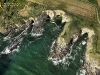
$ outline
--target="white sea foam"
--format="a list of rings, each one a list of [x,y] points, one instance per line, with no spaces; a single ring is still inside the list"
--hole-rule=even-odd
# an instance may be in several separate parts
[[[52,61],[54,65],[58,65],[59,64],[59,60],[58,62],[56,58],[48,57],[49,58],[47,59]]]
[[[10,52],[9,48],[7,46],[5,50],[0,53],[2,54],[9,54]]]
[[[85,45],[86,43],[86,41],[82,41],[82,45]]]
[[[14,51],[18,52],[19,51],[19,47],[21,46],[17,46],[17,48],[12,51],[9,51],[11,50],[7,47],[6,46],[5,50],[2,51],[1,54],[8,54],[12,52],[16,52]]]
[[[57,65],[61,63],[66,64],[66,57],[63,57],[63,59],[54,58],[50,57],[47,57],[49,58],[47,59],[52,61],[54,65]]]
[[[37,36],[35,37],[40,36],[44,34],[38,34],[32,33],[31,36]]]
[[[5,37],[4,36],[3,41],[6,41],[10,39],[10,37]]]
[[[70,53],[65,56],[61,59],[54,58],[50,57],[52,56],[48,57],[49,58],[47,59],[52,61],[54,65],[56,65],[60,64],[60,63],[69,65],[70,63],[71,62],[67,61],[67,59],[71,59],[73,62],[75,59],[75,58],[78,54],[77,50],[76,49],[74,56],[70,56],[72,55]],[[83,49],[82,48],[81,46],[86,44],[86,41],[82,41],[77,48],[79,50]],[[53,46],[55,42],[54,40],[51,47],[51,51],[50,52],[54,51],[52,50],[52,46]],[[84,75],[84,73],[82,74]],[[71,49],[71,51],[72,51],[72,50]],[[81,60],[81,62],[82,62],[82,61]]]
[[[79,71],[81,72],[77,75],[86,75],[86,70],[84,69]]]

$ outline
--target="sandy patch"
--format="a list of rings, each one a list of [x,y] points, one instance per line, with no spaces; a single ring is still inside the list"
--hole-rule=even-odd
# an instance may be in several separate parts
[[[93,40],[92,36],[95,35],[94,31],[90,29],[86,28],[82,28],[82,34],[86,33],[87,31],[88,35],[88,39],[89,37],[87,44],[87,45],[86,58],[86,60],[90,61],[91,58],[89,52],[90,54],[90,50],[94,47],[92,47]]]
[[[2,27],[0,27],[0,33],[6,33],[6,30]]]
[[[27,5],[25,5],[25,7],[17,13],[22,16],[28,16],[30,14],[28,13],[31,9],[32,8]]]
[[[88,33],[88,37],[87,48],[85,55],[85,61],[84,68],[88,71],[86,72],[90,75],[96,75],[97,69],[96,68],[100,69],[99,63],[98,60],[93,57],[95,55],[91,56],[93,55],[89,52],[91,51],[93,47],[92,42],[93,44],[93,40],[92,36],[95,35],[94,31],[91,29],[86,28],[82,28],[82,34],[86,33],[87,32]]]
[[[86,33],[87,32],[88,33],[88,37],[91,38],[94,34],[94,30],[93,30],[86,28],[82,28],[82,34]]]
[[[100,9],[100,0],[98,0],[98,3]]]

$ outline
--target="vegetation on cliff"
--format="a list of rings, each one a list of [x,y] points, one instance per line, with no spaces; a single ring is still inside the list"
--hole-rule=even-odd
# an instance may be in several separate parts
[[[9,28],[15,26],[17,23],[20,27],[24,22],[25,25],[25,21],[23,20],[27,19],[32,16],[33,17],[40,15],[43,10],[49,9],[53,10],[54,9],[60,9],[66,11],[64,12],[69,12],[66,10],[69,10],[69,6],[71,10],[70,4],[71,6],[71,4],[66,3],[66,0],[62,0],[62,2],[59,0],[51,1],[53,0],[40,0],[42,1],[38,0],[1,0],[2,9],[1,7],[0,10],[0,24],[1,22],[0,26],[0,30],[1,28],[3,32],[6,29],[4,28]],[[84,27],[91,29],[93,29],[95,33],[95,36],[91,37],[93,38],[93,48],[90,52],[90,53],[93,58],[95,58],[100,61],[100,24],[97,23],[96,17],[92,16],[92,18],[88,18],[91,16],[90,14],[96,15],[95,14],[93,10],[93,14],[90,9],[89,8],[89,12],[90,12],[92,13],[88,13],[88,14],[85,12],[87,15],[85,16],[86,15],[81,15],[80,12],[78,12],[69,14],[70,16],[74,16],[71,22],[72,23],[65,23],[70,25],[66,26],[68,25],[65,26],[62,34],[61,35],[65,40],[67,42],[71,36],[72,35],[74,34],[79,30]],[[88,0],[88,1],[97,6],[97,0]],[[82,7],[81,9],[77,8],[77,10],[83,11]],[[84,0],[79,0],[80,2]],[[77,13],[78,13],[80,14],[77,15]],[[72,7],[74,5],[73,3]],[[91,7],[90,4],[89,7]],[[81,12],[81,13],[85,13],[83,12]],[[73,8],[71,11],[72,12]]]
[[[68,42],[68,41],[72,36],[72,35],[76,34],[79,30],[83,28],[87,28],[94,31],[95,34],[90,38],[89,39],[93,38],[91,39],[93,39],[92,44],[92,50],[91,48],[87,48],[90,49],[88,53],[89,53],[90,57],[90,59],[93,58],[93,60],[98,60],[100,63],[100,33],[99,35],[100,31],[99,28],[100,30],[100,24],[90,21],[86,19],[82,18],[75,16],[77,17],[73,17],[73,19],[71,23],[65,23],[70,25],[64,25],[67,27],[64,27],[64,29],[61,35],[61,37],[65,39],[66,42]],[[87,41],[90,42],[91,44],[91,41]]]
[[[60,1],[61,0],[54,0],[56,1],[49,0],[45,1],[47,0],[1,0],[1,4],[2,8],[0,8],[0,18],[1,16],[0,21],[1,22],[0,26],[3,26],[5,28],[9,27],[10,25],[13,26],[16,24],[21,25],[24,20],[24,19],[28,19],[30,17],[34,17],[40,15],[43,10],[50,9],[48,10],[53,9],[59,9],[64,10],[76,15],[78,14],[85,17],[90,18],[92,18],[92,21],[94,21],[97,19],[93,16],[97,15],[95,13],[94,7],[88,4],[87,5],[88,1],[86,4],[81,2],[81,1],[74,0],[68,1],[64,0]],[[85,12],[80,12],[80,11],[84,11]],[[78,3],[79,5],[76,4]],[[73,11],[76,10],[78,11]],[[92,2],[91,0],[90,2]],[[96,0],[95,1],[96,3]],[[82,6],[79,6],[80,5]],[[84,7],[85,6],[87,7]],[[83,8],[85,9],[82,9]],[[88,10],[90,11],[87,11]]]

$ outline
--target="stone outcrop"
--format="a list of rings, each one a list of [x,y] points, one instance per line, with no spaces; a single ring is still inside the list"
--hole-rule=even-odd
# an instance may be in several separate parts
[[[86,33],[87,31],[88,35],[88,40],[85,54],[83,58],[83,64],[78,73],[80,73],[76,75],[81,75],[79,74],[84,75],[100,75],[100,69],[99,62],[95,59],[92,57],[91,58],[90,51],[91,51],[93,47],[92,46],[93,40],[92,36],[95,35],[94,31],[90,29],[86,28],[82,28],[82,34]]]
[[[95,61],[91,60],[93,61],[88,61],[84,60],[84,62],[77,75],[81,75],[79,74],[84,75],[100,75],[100,67],[98,65],[98,61],[94,60]]]
[[[46,20],[51,19],[52,20],[59,15],[62,17],[62,23],[67,22],[71,21],[70,20],[70,18],[66,15],[64,11],[60,10],[44,10],[46,11],[42,11],[41,15],[37,17],[33,18],[34,17],[30,17],[28,20],[24,21],[26,23],[24,24],[20,27],[16,27],[15,29],[15,27],[11,27],[11,29],[9,30],[7,30],[8,35],[4,38],[4,40],[8,40],[13,37],[14,37],[14,35],[24,30],[29,26],[28,30],[27,28],[28,31],[26,32],[31,32],[32,37],[33,36],[38,36],[42,35],[43,30],[43,26],[46,22]],[[33,25],[31,24],[30,26],[30,21],[34,21]],[[17,26],[18,26],[18,25],[17,24]],[[32,27],[33,27],[33,28],[32,29]],[[33,31],[31,31],[31,30],[32,30]]]
[[[79,38],[79,36],[80,38],[83,34],[88,33],[88,40],[86,50],[86,52],[83,57],[82,66],[76,75],[100,75],[100,66],[97,64],[99,64],[97,60],[90,57],[89,51],[92,49],[92,43],[93,39],[92,36],[95,35],[93,30],[91,30],[87,28],[82,28],[82,31],[81,29],[77,35],[73,35],[69,40],[70,41],[66,43],[63,38],[63,41],[61,37],[58,37],[52,44],[49,58],[47,59],[51,60],[53,60],[51,61],[55,64],[53,65],[58,65],[60,63],[64,64],[66,61],[65,61],[70,54],[71,52],[71,48],[74,44]],[[83,45],[84,45],[87,43],[83,41],[82,44]]]
[[[88,48],[92,48],[92,43],[93,39],[91,38],[93,34],[94,36],[94,31],[92,31],[86,28],[84,28],[81,30],[76,34],[72,35],[68,42],[65,42],[65,39],[60,37],[59,37],[53,42],[51,47],[50,56],[47,58],[50,60],[52,60],[55,65],[59,64],[60,63],[64,63],[65,59],[66,59],[65,57],[71,53],[71,48],[74,44],[79,38],[82,35],[87,32],[88,32],[89,38],[87,45],[87,50],[85,55],[85,59],[83,60],[84,62],[80,70],[80,72],[83,72],[83,75],[87,74],[88,75],[99,75],[100,73],[100,67],[99,69],[97,61],[93,60],[93,61],[90,60],[90,56],[89,56],[88,52],[90,49]],[[1,54],[8,54],[13,51],[18,47],[20,46],[23,39],[23,36],[26,36],[27,34],[31,34],[31,36],[38,36],[42,35],[42,34],[46,20],[50,19],[53,20],[57,15],[58,17],[58,15],[62,17],[62,23],[69,22],[71,21],[71,18],[68,16],[67,16],[65,12],[60,10],[46,10],[44,11],[43,11],[41,15],[37,17],[33,18],[34,17],[30,17],[26,22],[27,26],[26,24],[25,27],[22,29],[20,29],[17,31],[22,30],[23,30],[15,39],[11,44],[11,45],[5,48],[6,49],[2,51]],[[15,30],[11,29],[13,30],[9,32],[9,33],[5,38],[9,40],[10,39],[13,37],[15,36],[13,35],[17,33],[13,31]],[[85,43],[86,42],[82,42],[83,46]],[[22,40],[19,40],[20,39]]]
[[[14,32],[14,28],[12,28],[8,35],[5,37],[4,38],[5,42],[7,40],[9,40],[13,37],[15,37],[13,41],[11,42],[10,46],[6,47],[1,53],[2,54],[8,54],[14,51],[15,50],[17,49],[14,49],[18,47],[17,46],[19,47],[22,41],[23,40],[19,40],[21,39],[25,38],[23,37],[29,34],[31,34],[32,37],[37,36],[41,36],[44,28],[44,26],[47,20],[49,19],[53,20],[53,18],[54,18],[58,15],[62,16],[63,22],[61,23],[69,21],[66,19],[68,18],[64,16],[65,14],[63,11],[59,10],[47,10],[43,11],[41,15],[37,17],[33,18],[34,17],[31,17],[26,21],[25,22],[26,25],[23,26],[26,26],[22,29],[18,29],[23,31],[18,35],[17,36],[13,36],[18,33],[15,31]],[[55,16],[52,16],[53,15]]]
[[[60,37],[59,37],[53,42],[51,47],[50,56],[48,58],[49,60],[53,60],[51,61],[55,64],[53,65],[58,65],[59,63],[63,63],[63,65],[68,54],[69,55],[70,55],[72,46],[73,46],[76,41],[80,38],[81,34],[81,30],[76,34],[72,35],[72,36],[67,43],[66,41],[65,43],[65,39]]]
[[[60,15],[62,18],[62,23],[67,22],[71,21],[70,20],[70,19],[66,14],[64,11],[58,10],[46,10],[42,12],[46,12],[47,15],[49,15],[50,19],[53,20],[55,16],[56,17],[58,15]]]

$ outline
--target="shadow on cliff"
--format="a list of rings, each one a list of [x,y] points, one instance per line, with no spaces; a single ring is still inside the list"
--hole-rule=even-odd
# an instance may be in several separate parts
[[[4,75],[4,74],[8,68],[10,64],[11,60],[8,55],[1,55],[0,58],[0,75]]]

